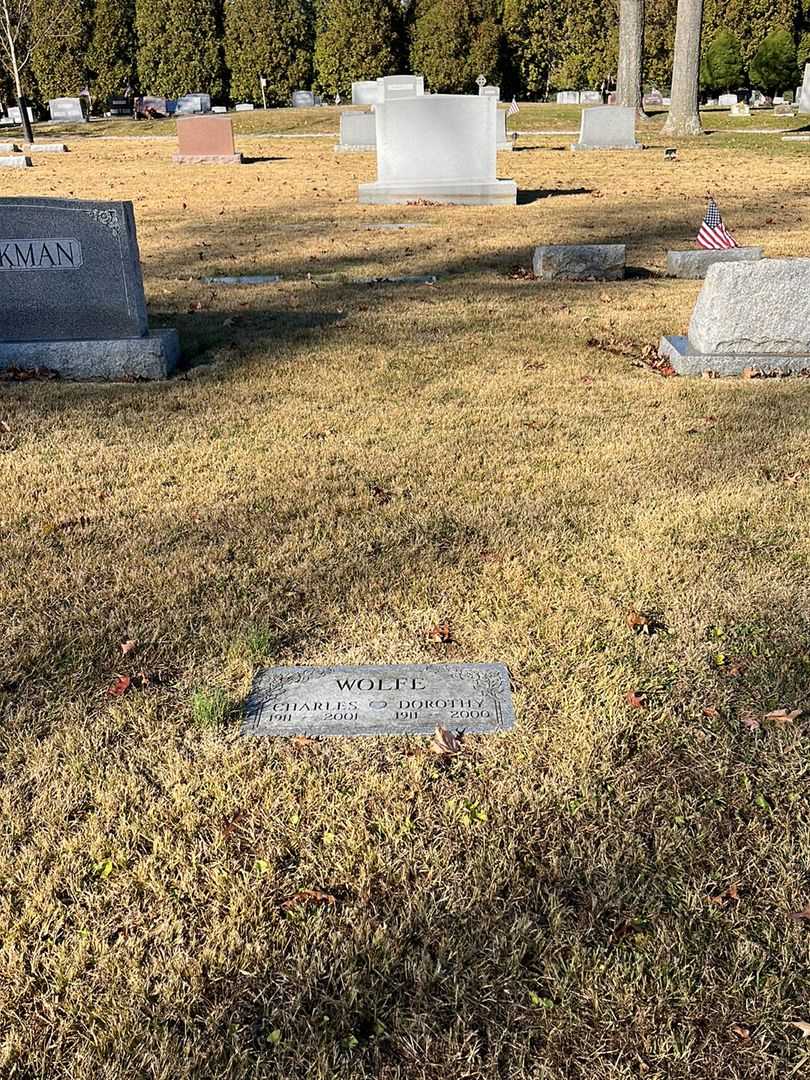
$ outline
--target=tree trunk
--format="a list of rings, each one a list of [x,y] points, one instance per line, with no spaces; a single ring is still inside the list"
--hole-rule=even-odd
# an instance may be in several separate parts
[[[671,104],[668,117],[662,133],[669,136],[693,136],[702,134],[698,103],[701,34],[703,8],[703,0],[678,0],[671,92]]]
[[[642,67],[644,28],[644,0],[620,0],[619,9],[619,50],[616,99],[617,105],[630,107],[640,111],[642,107]]]
[[[20,68],[16,47],[16,35],[8,5],[4,1],[3,6],[3,32],[6,39],[6,47],[14,81],[17,104],[20,109],[22,127],[25,140],[29,143],[34,143],[34,135],[28,115],[26,99],[22,91]]]
[[[18,92],[17,95],[17,102],[20,109],[22,126],[25,142],[30,143],[34,143],[34,134],[28,114],[28,106],[26,97]]]

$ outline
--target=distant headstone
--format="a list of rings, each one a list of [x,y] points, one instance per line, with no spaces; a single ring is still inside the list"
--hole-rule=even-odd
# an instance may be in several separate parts
[[[172,160],[176,163],[185,164],[241,164],[243,156],[235,151],[232,119],[226,116],[212,114],[208,115],[177,117],[178,149]]]
[[[352,105],[359,105],[368,106],[376,104],[378,97],[378,91],[377,80],[364,80],[352,82]]]
[[[5,168],[24,168],[31,167],[32,163],[29,157],[17,155],[13,156],[9,155],[0,156],[0,167]]]
[[[0,155],[9,155],[18,153],[20,149],[18,145],[12,142],[4,142],[0,144]]]
[[[161,97],[147,96],[138,97],[135,101],[135,113],[146,117],[153,114],[160,117],[164,117],[170,115],[170,103],[168,99]]]
[[[314,107],[315,103],[315,96],[312,91],[297,90],[292,92],[292,106],[295,108]]]
[[[450,663],[348,667],[313,667],[269,668],[258,672],[245,705],[242,734],[283,737],[296,735],[321,736],[428,735],[438,726],[474,733],[508,731],[515,723],[508,669],[502,664]]]
[[[79,97],[72,98],[64,97],[49,100],[49,107],[50,120],[54,123],[83,123],[87,121],[83,99]]]
[[[659,107],[663,106],[664,102],[663,96],[661,94],[659,90],[653,90],[642,97],[642,108]]]
[[[597,90],[586,90],[580,92],[579,99],[579,103],[582,105],[602,105],[603,103],[602,93]]]
[[[499,100],[500,100],[500,86],[494,85],[483,85],[479,87],[479,96],[492,96]]]
[[[212,106],[211,111],[212,114],[219,115],[227,114],[228,110],[226,106]],[[237,109],[238,112],[238,106]]]
[[[739,375],[749,368],[761,371],[793,372],[810,370],[810,321],[806,299],[810,292],[810,259],[768,260],[755,262],[715,263],[709,268],[690,321],[687,337],[662,338],[659,354],[668,359],[679,374],[698,375],[705,371],[723,375]]]
[[[762,258],[763,253],[761,247],[737,247],[728,249],[700,249],[672,250],[667,253],[667,277],[695,280],[705,278],[708,268],[716,262],[756,261]]]
[[[391,101],[424,96],[424,75],[395,75],[382,77],[377,80],[378,90],[377,103]]]
[[[24,144],[24,152],[31,154],[36,154],[49,153],[62,154],[67,152],[67,147],[64,143],[50,142],[37,142],[33,143],[28,143]]]
[[[487,205],[515,205],[517,189],[513,181],[496,179],[496,144],[497,102],[493,97],[430,94],[383,101],[375,107],[377,156],[377,182],[359,185],[360,203],[395,204],[424,201],[454,204]]]
[[[612,106],[600,106],[583,110],[581,118],[581,128],[579,142],[571,147],[574,151],[585,150],[641,150],[641,146],[635,139],[636,110],[630,107]]]
[[[745,102],[739,102],[731,106],[730,111],[730,116],[745,117],[751,117],[751,109]]]
[[[737,94],[729,93],[719,95],[718,102],[719,106],[724,107],[730,107],[736,105],[739,99]]]
[[[509,134],[507,127],[507,108],[498,108],[496,115],[496,150],[499,152],[511,152],[514,148],[514,140]]]
[[[185,95],[177,100],[175,112],[179,115],[199,114],[210,113],[211,109],[211,100],[210,95],[201,93],[194,93]]]
[[[533,259],[533,272],[539,280],[605,280],[609,281],[623,279],[625,274],[626,248],[623,244],[600,244],[598,245],[543,245],[535,248]]]
[[[68,377],[82,379],[163,378],[175,368],[179,350],[175,330],[149,332],[132,202],[98,202],[17,196],[0,199],[0,277],[4,302],[0,308],[0,367],[53,369]]]
[[[375,114],[371,111],[343,111],[340,118],[340,140],[335,149],[336,153],[373,151],[376,147],[376,125]]]
[[[255,107],[253,103],[239,103],[235,105],[235,111],[238,112],[254,111]]]
[[[784,96],[774,96],[772,100],[774,106],[787,104],[785,99]]]
[[[109,115],[113,118],[131,118],[133,114],[133,103],[131,98],[123,97],[110,97],[108,107]]]
[[[799,110],[799,114],[804,115],[810,114],[810,63],[805,66],[802,86],[798,96]]]
[[[671,98],[669,97],[664,96],[661,103],[663,107],[667,107],[671,106]]]
[[[793,117],[793,108],[790,104],[782,103],[775,106],[773,111],[775,116],[784,117]]]
[[[771,99],[758,90],[754,90],[751,94],[749,103],[752,108],[762,108],[769,107],[772,103]]]
[[[12,124],[19,125],[22,123],[22,114],[19,106],[8,106],[8,122]],[[28,118],[30,122],[34,123],[34,115],[30,105],[27,109]]]
[[[568,105],[578,105],[580,102],[580,95],[578,91],[567,90],[561,91],[556,94],[556,100],[557,104]]]

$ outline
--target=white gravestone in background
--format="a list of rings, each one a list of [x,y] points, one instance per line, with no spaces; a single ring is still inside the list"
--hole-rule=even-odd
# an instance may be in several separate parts
[[[368,106],[376,104],[378,97],[378,93],[377,80],[364,80],[352,82],[352,104]]]
[[[810,64],[806,64],[804,72],[803,82],[799,99],[799,113],[803,115],[810,114]]]
[[[508,134],[507,125],[507,108],[498,108],[496,116],[497,117],[496,128],[496,149],[499,151],[513,151],[513,141]]]
[[[556,98],[557,103],[568,105],[580,103],[580,94],[576,91],[562,91],[557,93]]]
[[[367,151],[376,149],[376,125],[374,111],[343,111],[340,117],[340,142],[335,148],[336,152]]]
[[[22,123],[22,114],[19,106],[8,106],[8,123],[18,125]],[[30,105],[27,110],[29,121],[33,123],[34,121],[34,116]]]
[[[424,95],[398,100],[387,100],[375,106],[378,180],[359,186],[359,203],[398,204],[421,200],[452,204],[491,205],[515,204],[517,189],[514,182],[496,179],[496,143],[497,103],[493,97],[454,95]]]
[[[312,91],[297,90],[292,93],[292,106],[296,108],[307,107],[315,107],[315,96]]]
[[[600,105],[604,102],[600,91],[589,90],[580,92],[580,104],[585,105]]]
[[[728,93],[730,94],[721,94],[718,99],[719,106],[724,107],[730,107],[738,103],[738,95]]]
[[[580,139],[577,144],[572,145],[572,150],[611,149],[641,149],[641,145],[636,142],[635,137],[636,112],[634,108],[609,105],[585,109],[582,113]]]
[[[382,77],[377,80],[378,92],[377,100],[379,103],[396,100],[411,98],[424,95],[424,75],[397,75],[395,76]]]
[[[49,100],[49,108],[50,118],[52,122],[85,122],[86,118],[81,99],[77,97],[73,98],[58,98]]]
[[[496,100],[500,100],[500,86],[484,84],[485,85],[479,85],[479,96],[492,96],[496,98]]]
[[[177,100],[176,113],[180,115],[199,114],[207,113],[211,111],[211,100],[210,95],[201,93],[194,93],[185,95]]]

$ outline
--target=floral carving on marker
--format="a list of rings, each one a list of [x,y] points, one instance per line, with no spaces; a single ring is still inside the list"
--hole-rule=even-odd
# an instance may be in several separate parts
[[[100,225],[108,229],[117,240],[120,234],[120,220],[117,210],[111,209],[106,209],[94,208],[80,211],[88,214]]]

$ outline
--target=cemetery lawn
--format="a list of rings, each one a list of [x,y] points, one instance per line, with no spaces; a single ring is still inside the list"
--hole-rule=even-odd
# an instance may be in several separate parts
[[[243,137],[243,168],[172,166],[167,142],[71,139],[72,153],[0,179],[0,193],[133,199],[152,323],[179,327],[185,369],[167,384],[79,385],[47,380],[0,380],[0,805],[0,1076],[18,1078],[310,1078],[596,1080],[802,1077],[808,1068],[810,1005],[809,639],[810,379],[691,380],[662,377],[643,363],[662,333],[683,333],[700,284],[661,277],[667,248],[692,245],[710,188],[737,238],[774,256],[806,256],[810,205],[806,147],[767,136],[730,148],[712,138],[683,144],[677,164],[664,163],[660,142],[646,154],[569,154],[565,138],[526,138],[498,166],[523,192],[518,208],[358,207],[355,186],[375,172],[370,155],[334,155],[331,140]],[[464,739],[465,753],[440,761],[422,739],[313,742],[240,738],[237,709],[259,665],[504,660],[513,672],[518,725],[510,734]],[[544,286],[524,277],[537,242],[628,242],[627,281]],[[225,289],[200,279],[217,274],[282,273],[277,286]],[[438,274],[436,286],[357,285],[353,276]],[[656,617],[636,634],[627,621],[631,608]],[[431,627],[449,620],[452,642],[431,641]],[[367,228],[392,221],[421,226],[396,232]]]

